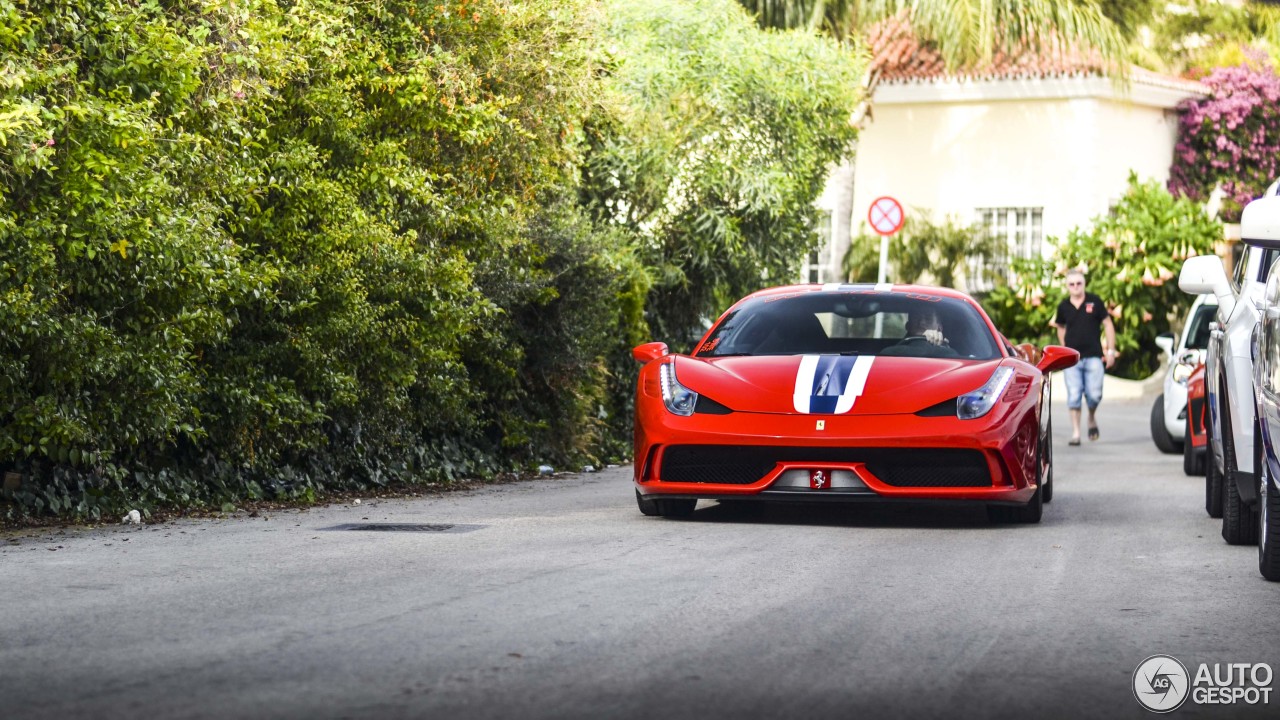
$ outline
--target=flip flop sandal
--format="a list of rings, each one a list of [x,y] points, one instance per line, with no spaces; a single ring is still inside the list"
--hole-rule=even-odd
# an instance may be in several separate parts
[[[1096,426],[1088,429],[1088,436],[1091,441],[1095,441],[1099,439],[1099,430]]]
[[[1082,444],[1079,438],[1073,438],[1069,440],[1068,445],[1073,446],[1078,446]]]

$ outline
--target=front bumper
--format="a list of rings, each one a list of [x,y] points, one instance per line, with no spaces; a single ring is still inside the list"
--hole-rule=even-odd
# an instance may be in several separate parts
[[[977,420],[911,415],[852,416],[734,414],[719,416],[678,417],[667,413],[638,418],[634,483],[639,493],[671,498],[738,499],[746,498],[851,502],[873,500],[950,501],[1025,504],[1034,496],[1039,429],[1033,406],[1015,407],[1011,402],[990,417]],[[815,487],[811,475],[821,471],[827,480]]]

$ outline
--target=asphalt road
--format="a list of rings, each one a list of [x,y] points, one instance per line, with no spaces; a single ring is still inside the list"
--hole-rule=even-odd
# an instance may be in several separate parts
[[[955,718],[1147,718],[1131,690],[1134,669],[1148,655],[1170,654],[1186,665],[1265,662],[1280,671],[1280,586],[1260,579],[1254,548],[1227,547],[1203,509],[1203,480],[1182,475],[1180,457],[1159,455],[1148,437],[1147,402],[1106,402],[1101,413],[1102,439],[1074,449],[1066,446],[1066,412],[1055,407],[1057,493],[1040,526],[989,526],[981,508],[702,506],[689,521],[645,518],[636,511],[626,467],[423,498],[150,526],[32,532],[0,537],[0,718]],[[1266,705],[1183,705],[1175,717],[1276,717],[1280,696]],[[458,524],[450,531],[376,532],[332,529],[358,522]]]

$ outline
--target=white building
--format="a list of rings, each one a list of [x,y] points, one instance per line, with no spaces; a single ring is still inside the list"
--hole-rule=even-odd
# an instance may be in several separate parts
[[[871,233],[866,216],[875,197],[894,196],[911,212],[928,211],[937,223],[949,216],[963,224],[977,223],[1007,240],[1010,255],[1052,254],[1048,238],[1064,238],[1069,231],[1106,212],[1124,193],[1131,170],[1144,180],[1166,181],[1173,156],[1179,102],[1208,92],[1203,85],[1134,68],[1124,83],[1105,77],[1100,62],[1077,53],[1064,52],[1012,58],[997,56],[985,71],[962,76],[949,75],[936,51],[918,44],[905,24],[889,22],[872,35],[873,71],[880,76],[859,138],[855,163],[834,171],[817,205],[829,213],[823,251],[810,257],[803,270],[804,280],[824,282],[843,279],[840,266],[851,237]]]

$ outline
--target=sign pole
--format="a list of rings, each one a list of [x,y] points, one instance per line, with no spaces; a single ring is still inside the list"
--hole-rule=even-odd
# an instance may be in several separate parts
[[[901,204],[894,197],[882,196],[873,201],[868,212],[868,221],[873,230],[881,236],[877,280],[877,285],[884,285],[887,281],[889,238],[903,227],[905,220],[905,213]],[[883,314],[877,312],[875,326],[875,337],[879,338],[883,337]]]
[[[877,284],[884,284],[887,280],[889,238],[900,230],[905,222],[905,213],[901,204],[894,198],[887,196],[882,196],[872,202],[868,212],[868,221],[871,227],[881,238]]]
[[[882,235],[880,240],[879,263],[877,279],[877,284],[884,284],[887,279],[888,253],[889,247],[889,235]]]

